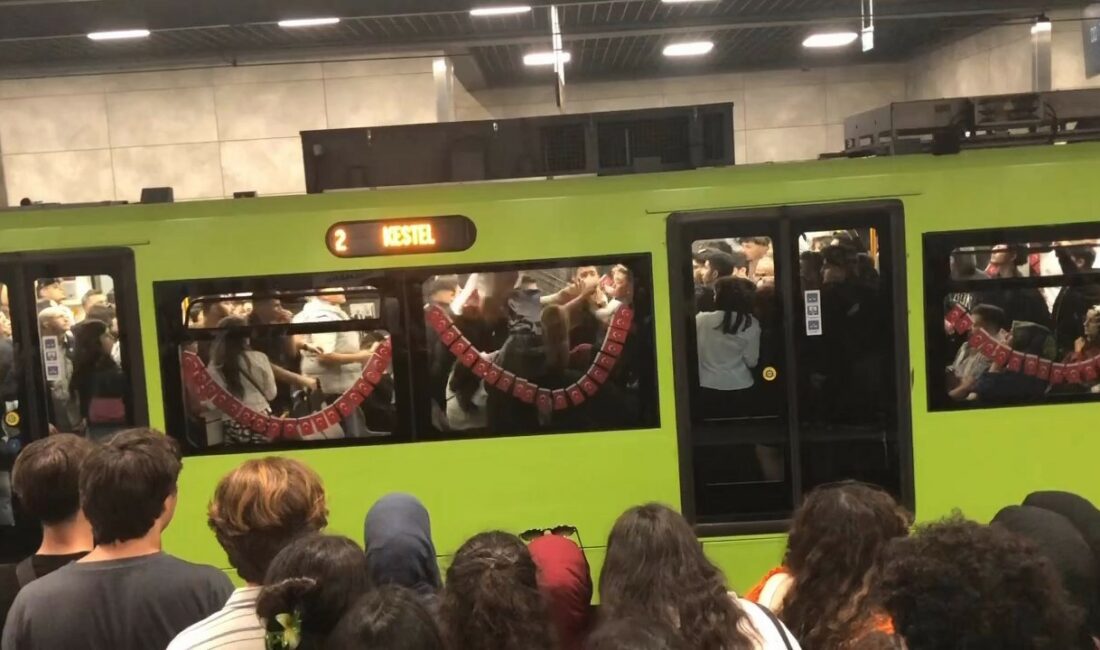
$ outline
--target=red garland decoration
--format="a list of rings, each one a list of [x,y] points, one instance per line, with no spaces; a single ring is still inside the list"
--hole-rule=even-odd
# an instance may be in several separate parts
[[[955,304],[944,317],[951,330],[960,334],[970,333],[968,344],[987,358],[1013,372],[1022,372],[1026,375],[1036,377],[1055,386],[1063,384],[1080,384],[1087,385],[1097,381],[1100,376],[1100,356],[1084,361],[1070,364],[1053,362],[1034,355],[1027,355],[1013,350],[1006,344],[992,338],[982,330],[974,328],[972,318],[961,305]]]
[[[201,359],[196,353],[184,351],[181,355],[181,360],[185,385],[202,400],[211,402],[217,409],[242,426],[273,441],[279,438],[295,439],[321,432],[339,423],[363,403],[373,392],[389,365],[392,355],[392,343],[388,338],[380,345],[364,366],[361,378],[337,400],[320,411],[304,418],[280,418],[258,413],[244,406],[240,399],[231,394],[213,380]]]
[[[443,309],[436,306],[426,307],[426,316],[429,326],[438,333],[440,339],[460,362],[483,380],[486,385],[529,404],[533,404],[544,413],[566,409],[580,405],[598,393],[602,385],[608,381],[610,374],[620,359],[633,322],[634,312],[629,306],[623,305],[618,308],[613,316],[604,341],[592,364],[579,381],[563,389],[546,389],[515,375],[484,359],[479,351],[473,347]]]

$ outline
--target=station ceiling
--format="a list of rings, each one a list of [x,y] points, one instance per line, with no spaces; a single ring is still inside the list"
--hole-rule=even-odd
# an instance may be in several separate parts
[[[186,64],[241,63],[294,58],[327,57],[339,52],[399,54],[403,52],[445,52],[473,63],[486,86],[524,84],[549,73],[523,65],[523,54],[550,49],[549,0],[0,0],[0,76],[22,76],[39,72],[89,68],[126,69]],[[564,0],[558,3],[566,48],[573,56],[566,73],[572,81],[904,60],[925,47],[1008,20],[1029,21],[1045,10],[1086,6],[1091,0],[875,0],[876,48],[863,54],[858,45],[827,51],[804,49],[801,41],[812,32],[842,28],[859,31],[861,0],[704,0],[671,4],[661,0]],[[665,45],[681,40],[711,40],[715,50],[704,57],[671,60],[661,55]],[[149,38],[124,41],[91,41],[88,32],[135,28],[151,29]],[[472,18],[469,9],[495,5],[531,4],[534,10],[520,15]],[[279,27],[279,19],[340,16],[339,24],[293,29]]]

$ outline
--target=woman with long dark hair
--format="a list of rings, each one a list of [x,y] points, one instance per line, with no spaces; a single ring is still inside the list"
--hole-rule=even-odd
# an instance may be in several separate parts
[[[696,313],[696,328],[699,382],[701,389],[704,413],[713,418],[736,416],[746,401],[745,392],[755,385],[752,370],[758,365],[760,353],[761,324],[754,315],[756,286],[752,281],[741,277],[724,277],[717,280],[714,286],[715,311]]]
[[[504,532],[489,532],[476,535],[459,548],[448,571],[441,608],[442,625],[451,650],[551,650],[557,647],[552,623],[537,582],[537,569],[527,548],[518,537]]]
[[[127,376],[111,356],[116,339],[108,324],[99,320],[87,319],[73,328],[74,340],[73,372],[69,388],[72,398],[78,401],[83,430],[88,437],[94,440],[100,440],[129,425],[128,412],[125,401],[128,391]]]
[[[692,650],[799,650],[799,643],[771,613],[754,603],[737,599],[730,594],[723,573],[706,558],[692,528],[682,516],[662,504],[649,504],[628,509],[616,522],[610,535],[600,581],[601,615],[606,621],[633,617],[657,620],[677,629]]]
[[[893,627],[888,617],[872,604],[869,594],[886,546],[892,539],[907,536],[911,518],[887,492],[854,481],[815,488],[795,514],[783,567],[771,572],[748,597],[774,610],[800,640],[806,650],[847,650],[867,636],[876,632],[892,633]]]
[[[224,331],[218,337],[211,348],[210,376],[246,407],[260,414],[269,414],[271,410],[271,400],[275,399],[278,391],[274,372],[267,356],[250,348],[249,339],[240,332]],[[226,443],[239,445],[267,443],[267,438],[261,434],[256,433],[222,413],[223,434]],[[243,328],[247,326],[246,319],[235,316],[227,316],[219,322],[218,328]]]

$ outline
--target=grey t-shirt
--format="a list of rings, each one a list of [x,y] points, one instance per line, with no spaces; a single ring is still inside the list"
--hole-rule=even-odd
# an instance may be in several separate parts
[[[163,650],[179,632],[222,608],[234,589],[224,573],[214,567],[192,564],[163,553],[111,561],[73,563],[31,583],[20,591],[10,611],[3,631],[2,650],[59,650],[68,648],[87,650]]]

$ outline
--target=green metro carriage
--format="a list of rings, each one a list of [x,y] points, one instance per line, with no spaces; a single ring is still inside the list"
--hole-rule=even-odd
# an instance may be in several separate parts
[[[205,525],[205,508],[218,478],[247,457],[277,452],[305,460],[322,475],[331,502],[330,530],[361,539],[363,515],[376,497],[393,490],[415,493],[431,510],[437,546],[445,556],[476,531],[575,526],[596,570],[613,520],[629,505],[655,500],[676,505],[696,524],[707,551],[742,589],[781,559],[784,525],[803,494],[813,486],[851,478],[883,485],[927,520],[958,509],[980,520],[1036,489],[1066,489],[1100,501],[1097,390],[1085,363],[1060,358],[1077,341],[1057,340],[1060,324],[1074,328],[1063,298],[1100,284],[1100,271],[1059,269],[1050,261],[1100,242],[1094,184],[1100,173],[1100,145],[1085,145],[714,169],[662,174],[368,191],[226,201],[12,210],[0,215],[0,273],[11,317],[13,351],[5,404],[5,468],[21,445],[58,427],[66,408],[49,378],[62,369],[39,319],[41,286],[60,280],[71,298],[96,287],[112,294],[117,312],[128,424],[158,427],[179,439],[185,455],[178,512],[165,540],[168,552],[227,568],[226,558]],[[355,423],[344,420],[337,435],[282,426],[302,414],[271,412],[261,429],[274,431],[272,443],[235,447],[203,406],[187,362],[232,336],[278,341],[362,342],[385,347],[390,366],[373,378],[374,395],[360,396]],[[580,369],[553,384],[528,377],[531,396],[481,383],[464,397],[489,415],[457,423],[450,409],[462,354],[449,358],[426,301],[441,277],[459,285],[462,299],[488,305],[497,298],[528,314],[524,336],[537,341],[542,298],[570,299],[576,272],[589,267],[602,277],[599,290],[630,307],[631,321],[595,320]],[[698,384],[693,251],[714,241],[764,243],[769,271],[758,260],[756,305],[763,330],[760,358],[740,408],[713,411]],[[1014,399],[951,399],[950,367],[967,339],[952,326],[962,313],[994,293],[1012,302],[1023,292],[1044,296],[1050,344],[1034,353],[1065,371],[1058,384]],[[802,267],[836,236],[858,240],[859,293],[839,298]],[[284,311],[262,323],[198,328],[202,313],[216,303],[271,307],[276,298]],[[615,326],[628,335],[592,392],[579,395]],[[0,531],[6,554],[28,552],[29,535],[17,512]],[[966,259],[973,268],[1011,264],[1024,270],[988,279],[953,272]],[[335,322],[299,317],[316,302],[345,303]],[[352,392],[365,366],[352,365],[348,384],[328,389],[331,408]],[[462,329],[474,351],[494,334]],[[483,368],[508,368],[503,350]]]

